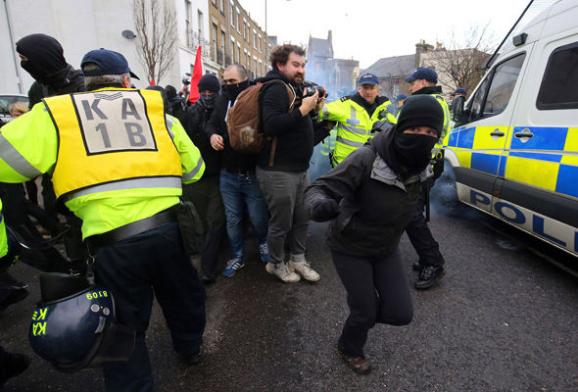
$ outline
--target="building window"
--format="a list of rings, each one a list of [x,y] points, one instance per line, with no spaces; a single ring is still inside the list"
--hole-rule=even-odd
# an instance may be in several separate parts
[[[237,47],[237,61],[235,62],[240,63],[242,62],[241,53],[241,48],[239,44]]]
[[[225,12],[224,5],[224,0],[218,0],[219,4],[219,9],[222,14],[226,13]]]
[[[226,34],[222,29],[221,31],[221,39],[220,44],[221,46],[220,51],[218,54],[218,60],[217,58],[218,63],[222,65],[223,64],[229,65],[230,64],[226,64],[225,55],[226,57]]]
[[[185,40],[187,48],[188,47],[192,47],[193,45],[192,38],[192,7],[191,0],[185,0],[185,11],[186,9],[185,16],[185,24],[186,30],[185,32],[186,36]]]
[[[197,43],[198,45],[202,45],[204,40],[204,16],[203,14],[199,9],[197,13],[198,20],[197,39]]]
[[[233,38],[231,36],[231,61],[232,63],[236,63],[237,62],[236,57],[236,48],[235,43]]]
[[[235,27],[235,16],[236,18],[234,7],[234,3],[232,2],[230,2],[230,8],[229,6],[230,14],[230,22],[231,26]]]
[[[257,33],[254,29],[253,31],[253,46],[256,50],[257,48]]]
[[[241,33],[240,27],[241,21],[241,16],[240,11],[237,7],[236,11],[235,26],[238,33]]]
[[[218,31],[219,33],[218,26],[214,23],[212,23],[211,40],[211,58],[213,61],[217,61],[218,57],[217,51],[218,45]]]

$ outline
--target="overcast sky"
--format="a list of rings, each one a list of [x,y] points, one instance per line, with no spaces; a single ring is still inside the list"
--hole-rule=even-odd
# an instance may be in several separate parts
[[[306,45],[309,35],[320,38],[326,38],[329,29],[333,30],[333,46],[336,58],[355,59],[360,61],[361,68],[366,68],[382,57],[411,54],[415,52],[415,45],[421,38],[430,43],[449,41],[453,31],[458,41],[463,40],[466,32],[475,26],[483,27],[488,25],[495,41],[499,43],[529,2],[526,0],[487,0],[483,1],[461,0],[402,0],[398,1],[384,0],[268,0],[268,35],[277,35],[280,43],[289,41]],[[261,26],[265,26],[265,0],[241,0],[241,4]],[[533,11],[544,8],[545,3],[551,3],[551,0],[537,0]]]

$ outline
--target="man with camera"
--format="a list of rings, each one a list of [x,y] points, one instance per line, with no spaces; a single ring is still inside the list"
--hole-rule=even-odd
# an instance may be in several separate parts
[[[316,88],[313,95],[304,97],[304,82],[305,50],[297,45],[286,44],[273,49],[270,58],[272,69],[261,81],[280,80],[265,89],[262,95],[262,129],[267,141],[258,158],[256,173],[270,213],[267,240],[270,256],[270,260],[266,267],[267,272],[276,276],[282,281],[288,283],[297,282],[302,278],[313,283],[321,278],[305,259],[308,216],[304,204],[304,191],[308,183],[307,172],[314,145],[328,135],[325,128],[317,127],[312,117],[318,109],[322,98]],[[290,257],[287,265],[285,262],[285,240],[289,240]]]
[[[337,134],[335,148],[331,155],[331,164],[334,168],[345,159],[348,155],[362,146],[376,134],[375,130],[388,123],[392,125],[396,123],[393,106],[391,102],[387,97],[379,95],[380,91],[378,77],[370,73],[364,73],[358,81],[358,89],[356,94],[352,96],[347,96],[325,105],[319,115],[321,120],[328,120],[337,122]]]

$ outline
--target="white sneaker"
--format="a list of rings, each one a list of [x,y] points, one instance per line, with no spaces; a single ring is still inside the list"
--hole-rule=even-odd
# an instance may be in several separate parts
[[[310,282],[316,282],[320,280],[320,275],[315,270],[311,268],[310,264],[306,261],[304,255],[291,255],[289,262],[289,269],[292,271],[296,271],[302,277],[306,280]]]
[[[266,264],[265,268],[267,272],[278,277],[282,281],[286,283],[294,283],[300,281],[300,276],[294,272],[289,270],[287,264],[282,263],[275,264],[270,262]]]

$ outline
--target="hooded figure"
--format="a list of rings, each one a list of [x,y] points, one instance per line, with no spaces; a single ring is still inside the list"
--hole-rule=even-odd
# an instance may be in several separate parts
[[[63,54],[63,49],[60,43],[53,37],[43,34],[31,34],[20,39],[16,44],[16,49],[21,58],[21,66],[36,80],[28,92],[30,103],[30,107],[39,102],[44,98],[51,96],[77,92],[85,90],[84,83],[84,77],[81,71],[73,69],[71,65],[67,64]]]
[[[347,365],[357,374],[368,374],[371,370],[370,363],[364,355],[363,349],[369,330],[377,323],[396,325],[405,325],[412,321],[413,311],[407,280],[398,249],[400,238],[415,211],[419,196],[432,174],[430,163],[432,149],[443,129],[444,111],[433,96],[423,95],[408,98],[399,116],[397,125],[377,135],[364,146],[351,154],[339,165],[327,174],[318,178],[305,192],[306,204],[313,221],[332,221],[329,227],[328,242],[336,269],[346,289],[351,313],[344,326],[337,348]]]

